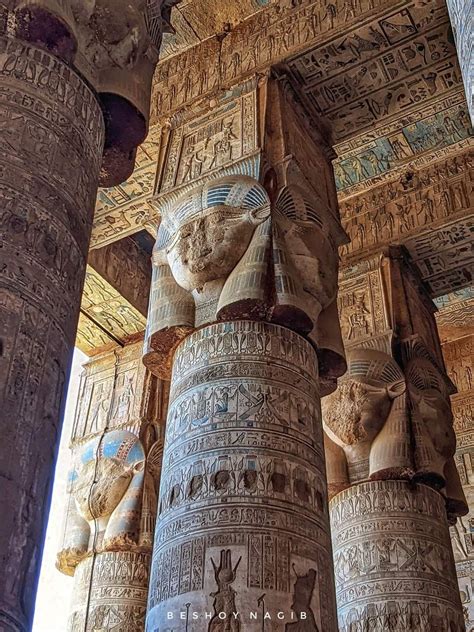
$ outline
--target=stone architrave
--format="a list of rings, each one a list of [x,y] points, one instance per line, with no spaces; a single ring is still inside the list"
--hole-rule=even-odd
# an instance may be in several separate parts
[[[120,158],[125,152],[127,165],[132,165],[135,149],[146,133],[147,98],[136,99],[124,86],[134,90],[132,78],[140,81],[140,68],[145,65],[150,79],[141,97],[151,90],[151,76],[156,57],[151,62],[148,53],[153,49],[152,34],[161,35],[161,1],[148,3],[154,10],[153,28],[141,3],[69,0],[8,0],[0,3],[0,209],[0,298],[2,414],[4,440],[0,452],[1,503],[5,513],[0,525],[0,553],[3,580],[0,585],[0,627],[8,632],[23,632],[30,629],[52,481],[71,354],[74,343],[100,171],[103,182],[119,183],[125,176]],[[129,112],[135,108],[137,116],[132,120]],[[87,29],[92,19],[94,33]],[[106,85],[102,70],[110,80]]]
[[[291,632],[297,629],[332,632],[337,629],[330,550],[327,498],[323,459],[323,437],[320,424],[320,393],[334,390],[336,378],[346,369],[336,309],[337,281],[337,244],[342,242],[328,141],[317,121],[310,120],[283,77],[257,77],[225,94],[210,114],[195,113],[172,121],[164,136],[155,202],[163,212],[153,257],[153,272],[144,360],[150,370],[164,376],[173,367],[162,481],[151,576],[147,621],[147,630],[190,625],[198,632],[224,630],[257,632],[270,615],[272,630]]]
[[[461,632],[465,629],[452,552],[449,543],[449,526],[468,511],[454,459],[456,442],[449,396],[454,390],[444,367],[434,316],[435,308],[400,250],[392,249],[351,270],[344,270],[341,275],[340,310],[347,351],[348,372],[339,380],[337,390],[323,400],[323,421],[326,434],[326,453],[335,564],[339,627],[344,632],[354,629],[442,631]]]
[[[75,585],[68,629],[72,632],[84,632],[117,627],[132,632],[143,630],[145,616],[150,564],[157,505],[157,497],[161,468],[163,424],[166,409],[167,387],[147,372],[141,361],[141,343],[135,343],[117,351],[103,354],[85,363],[71,444],[72,455],[62,539],[56,565],[63,573],[74,576]]]

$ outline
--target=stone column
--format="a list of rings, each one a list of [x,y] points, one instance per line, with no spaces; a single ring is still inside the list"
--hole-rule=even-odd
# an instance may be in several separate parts
[[[435,302],[440,307],[436,317],[448,374],[457,387],[457,392],[451,396],[457,444],[455,460],[469,508],[469,514],[458,520],[451,529],[451,535],[459,586],[466,622],[466,629],[471,632],[474,628],[474,442],[474,288],[470,287],[463,291],[442,297]]]
[[[319,395],[334,388],[335,379],[345,368],[335,304],[337,289],[337,244],[341,241],[329,148],[316,121],[311,122],[283,79],[259,77],[237,87],[218,100],[212,112],[190,113],[168,125],[156,200],[163,212],[153,257],[153,277],[144,361],[152,371],[163,375],[173,363],[170,402],[148,606],[147,631],[160,629],[256,631],[337,630]]]
[[[3,579],[0,583],[0,627],[8,632],[30,630],[44,534],[70,359],[74,343],[103,144],[103,122],[99,103],[90,88],[72,68],[43,50],[14,39],[2,38],[0,42],[0,100],[2,133],[0,163],[1,246],[0,251],[0,309],[2,356],[1,366],[3,437],[0,453],[0,473],[3,516],[0,525],[0,554]]]
[[[179,613],[185,612],[192,630],[206,630],[218,625],[220,613],[227,618],[232,630],[261,630],[265,610],[271,613],[273,630],[286,625],[277,619],[279,611],[288,626],[292,610],[296,621],[304,616],[310,629],[336,630],[334,590],[331,574],[331,555],[316,352],[302,336],[279,326],[253,321],[233,321],[208,326],[189,336],[180,344],[175,355],[160,499],[160,516],[156,535],[149,604],[148,629],[184,625]],[[252,621],[250,612],[258,613],[258,622]],[[241,612],[234,620],[232,612]],[[192,604],[186,613],[186,602]],[[205,612],[213,614],[206,620]]]
[[[439,631],[461,632],[465,629],[448,527],[468,511],[454,462],[456,444],[449,396],[454,390],[445,370],[434,318],[435,309],[402,251],[394,248],[341,273],[340,312],[346,339],[348,368],[336,391],[323,400],[323,418],[326,435],[329,487],[339,626],[340,632],[350,632],[354,629]]]
[[[102,164],[102,182],[120,182],[124,172],[101,159],[105,141],[106,148],[125,147],[129,157],[140,140],[138,133],[130,140],[122,113],[111,107],[104,130],[103,110],[108,111],[105,93],[118,96],[139,112],[138,100],[117,84],[134,69],[134,62],[147,66],[151,84],[152,60],[146,65],[143,58],[151,46],[141,3],[134,14],[144,25],[140,32],[136,29],[127,13],[132,3],[116,3],[115,28],[121,23],[121,35],[108,42],[95,11],[104,16],[104,8],[101,4],[50,0],[11,0],[0,3],[0,128],[0,313],[0,374],[3,441],[0,450],[1,503],[3,514],[0,526],[0,565],[3,573],[0,588],[0,627],[10,632],[30,629],[34,600],[70,360],[76,329],[96,193]],[[124,50],[123,38],[135,42],[139,50],[128,49],[133,59],[122,59],[113,53]],[[102,73],[113,79],[107,84],[99,80]],[[142,137],[146,132],[146,115],[142,115]],[[112,14],[107,8],[108,27]],[[138,68],[133,76],[139,78]]]
[[[330,507],[338,606],[339,632],[349,632],[353,630],[443,632],[460,632],[465,629],[461,608],[446,515],[445,501],[437,491],[423,484],[413,484],[400,480],[378,480],[356,484],[337,495],[330,501]]]
[[[74,429],[71,440],[71,459],[63,534],[57,564],[59,570],[74,577],[75,585],[68,629],[72,632],[121,629],[140,632],[144,626],[150,565],[163,446],[162,438],[168,390],[166,384],[149,374],[141,362],[141,343],[135,343],[91,359],[84,367]]]

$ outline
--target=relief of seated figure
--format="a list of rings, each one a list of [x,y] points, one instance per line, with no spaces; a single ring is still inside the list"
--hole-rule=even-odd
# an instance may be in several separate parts
[[[185,335],[197,327],[220,320],[263,320],[283,325],[309,338],[318,350],[322,380],[328,379],[332,385],[345,369],[344,355],[336,310],[337,276],[337,249],[331,238],[330,229],[308,203],[308,194],[297,187],[283,188],[273,204],[264,187],[256,180],[247,176],[228,176],[197,187],[162,209],[162,218],[153,255],[153,272],[144,360],[150,370],[160,376],[166,376],[174,348]]]

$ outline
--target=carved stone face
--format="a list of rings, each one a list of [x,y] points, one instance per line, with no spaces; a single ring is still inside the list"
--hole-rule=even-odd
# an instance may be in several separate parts
[[[440,392],[433,389],[421,392],[411,388],[412,398],[416,406],[433,443],[435,450],[441,455],[447,459],[454,455],[456,444],[456,439],[453,427],[453,418],[451,408],[449,404]]]
[[[336,392],[323,399],[323,416],[325,425],[330,429],[342,447],[354,445],[366,441],[372,441],[384,425],[390,411],[391,401],[386,388],[370,386],[355,380],[348,380],[341,383]]]
[[[249,246],[255,228],[255,224],[250,213],[222,205],[216,206],[213,212],[196,217],[180,226],[172,242],[167,249],[167,258],[175,280],[181,287],[189,291],[201,288],[207,283],[220,279],[225,279],[234,268]]]
[[[82,466],[74,491],[74,495],[79,512],[85,520],[89,521],[110,516],[121,500],[131,482],[133,472],[133,468],[114,458],[103,458],[98,461],[92,460]]]

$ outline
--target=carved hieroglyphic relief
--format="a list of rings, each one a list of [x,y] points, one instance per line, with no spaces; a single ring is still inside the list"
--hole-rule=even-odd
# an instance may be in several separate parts
[[[307,611],[307,630],[335,631],[328,524],[317,378],[317,359],[311,345],[297,334],[278,326],[248,321],[235,321],[210,325],[194,333],[181,343],[175,355],[160,496],[159,516],[154,547],[147,627],[154,630],[167,625],[167,613],[172,611],[177,619],[190,602],[190,612],[230,612],[235,607],[242,612],[234,630],[261,631],[263,612],[258,621],[249,619],[248,610],[275,612],[272,629],[281,632],[288,630],[291,608]],[[217,629],[201,615],[192,625],[196,632]],[[285,611],[286,622],[275,620],[277,611]]]
[[[40,49],[3,37],[0,41],[0,232],[0,290],[2,417],[5,433],[0,456],[5,510],[0,526],[0,546],[3,579],[0,585],[0,627],[16,631],[29,630],[33,616],[34,596],[44,534],[45,509],[51,482],[55,448],[59,440],[59,422],[78,313],[103,141],[102,114],[94,94],[71,68]]]
[[[365,24],[360,22],[334,39],[308,51],[289,62],[289,68],[295,79],[303,85],[305,97],[319,113],[324,115],[330,123],[337,142],[373,126],[382,120],[399,115],[420,102],[439,97],[452,90],[460,81],[454,45],[450,36],[450,24],[444,3],[438,0],[429,3],[405,2],[402,7],[379,13],[374,21]],[[352,17],[358,13],[356,3],[352,2]]]
[[[157,496],[161,467],[163,429],[166,401],[166,388],[147,372],[141,361],[141,344],[137,343],[98,357],[88,362],[82,375],[72,439],[72,463],[69,476],[63,538],[58,556],[58,568],[64,573],[75,575],[75,589],[69,628],[71,632],[79,632],[100,629],[142,630],[145,615],[149,568],[157,505]]]
[[[439,320],[442,334],[444,338],[443,351],[449,375],[459,391],[451,397],[457,441],[456,463],[465,495],[469,503],[470,513],[452,527],[451,533],[461,596],[465,611],[466,627],[469,632],[474,628],[474,601],[473,597],[474,579],[474,405],[474,334],[473,301],[471,288],[459,296],[449,296],[444,298],[445,305],[440,305]]]
[[[467,111],[464,103],[453,105],[450,98],[442,109],[443,102],[436,102],[433,115],[424,108],[419,116],[412,115],[410,120],[402,119],[403,125],[397,128],[387,137],[377,137],[369,142],[367,135],[362,135],[363,146],[344,154],[341,147],[336,146],[336,150],[341,157],[334,164],[338,189],[343,197],[361,192],[369,186],[373,186],[392,178],[394,174],[418,168],[446,154],[458,153],[462,148],[470,145],[469,137],[471,129]]]
[[[171,15],[171,24],[174,32],[164,33],[162,46],[160,52],[161,59],[178,53],[206,39],[229,30],[237,24],[270,4],[271,0],[241,0],[237,3],[210,3],[205,0],[183,0],[175,7]]]
[[[136,158],[134,172],[130,178],[116,187],[99,189],[97,198],[91,242],[91,248],[99,248],[117,240],[146,228],[152,218],[153,210],[149,205],[149,201],[152,197],[158,156],[159,140],[162,131],[158,126],[154,126],[143,144],[139,147]]]
[[[434,300],[435,303],[439,310],[436,314],[436,320],[439,334],[442,343],[452,341],[465,336],[474,335],[474,286],[470,286],[450,293],[442,296]]]
[[[81,303],[81,308],[83,319],[79,323],[76,345],[85,353],[89,354],[97,348],[112,343],[122,343],[132,336],[142,333],[146,326],[146,318],[124,298],[119,292],[89,265],[87,265],[84,287]]]
[[[423,279],[427,282],[432,295],[440,295],[449,290],[466,285],[473,273],[473,258],[470,246],[473,228],[471,215],[472,199],[472,152],[466,151],[448,160],[441,161],[419,170],[405,172],[399,179],[372,189],[362,195],[348,199],[341,204],[341,216],[344,227],[351,239],[350,243],[342,247],[341,252],[348,261],[359,259],[386,244],[402,243],[406,245]]]
[[[149,576],[150,553],[118,551],[97,554],[94,558],[88,558],[80,564],[76,572],[75,584],[68,628],[69,632],[95,632],[99,630],[118,630],[126,632],[143,632]]]
[[[238,25],[225,36],[207,39],[198,46],[163,61],[157,68],[152,103],[151,120],[155,121],[162,112],[172,112],[220,87],[228,86],[257,71],[277,63],[305,49],[316,40],[323,37],[342,24],[355,24],[364,14],[387,4],[382,0],[358,0],[351,13],[345,0],[337,0],[332,3],[303,0],[299,2],[276,2]],[[182,82],[182,77],[191,74],[189,81]]]
[[[375,481],[356,485],[338,494],[330,503],[331,521],[335,568],[339,626],[340,632],[351,632],[355,630],[372,630],[378,632],[405,630],[425,632],[461,632],[465,630],[448,532],[444,502],[439,493],[423,485],[411,486],[403,481]]]
[[[156,193],[160,194],[198,180],[211,172],[222,171],[223,167],[231,165],[235,171],[240,171],[238,164],[243,158],[250,158],[257,150],[257,102],[256,79],[245,84],[237,86],[223,95],[212,109],[205,107],[200,115],[199,108],[188,114],[188,119],[171,129],[166,147],[166,158],[158,180]]]

